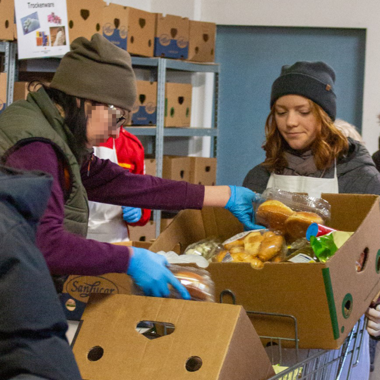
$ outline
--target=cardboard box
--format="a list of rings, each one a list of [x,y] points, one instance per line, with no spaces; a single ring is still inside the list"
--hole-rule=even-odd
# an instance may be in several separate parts
[[[117,46],[125,50],[127,49],[128,24],[129,16],[129,12],[127,8],[117,4],[111,3],[108,5],[104,2],[102,25],[102,33],[104,37]]]
[[[26,81],[23,81],[19,82],[15,82],[14,85],[14,89],[13,100],[14,102],[18,100],[24,100],[26,99],[29,92],[28,88],[29,84],[30,83]]]
[[[156,176],[156,159],[150,158],[146,158],[144,159],[145,169],[145,174],[149,175]]]
[[[174,83],[167,82],[166,85],[165,113],[164,126],[167,127],[190,127],[191,121],[191,113],[192,91],[192,84]]]
[[[289,262],[277,263],[265,263],[263,269],[255,270],[247,263],[211,263],[207,269],[215,283],[217,300],[224,293],[223,302],[232,302],[233,298],[248,311],[275,313],[272,317],[250,315],[255,329],[261,336],[280,337],[295,339],[294,317],[298,325],[299,348],[336,349],[340,347],[355,324],[367,309],[380,288],[380,235],[378,230],[380,223],[379,196],[370,195],[335,194],[324,194],[323,196],[332,206],[332,215],[329,226],[339,230],[355,232],[327,263],[294,264]],[[169,251],[171,247],[179,243],[182,251],[190,244],[210,236],[218,236],[224,240],[242,231],[243,228],[239,221],[223,208],[205,208],[201,211],[193,210],[182,211],[152,245],[150,249],[155,252],[162,250]],[[362,252],[366,253],[367,258],[362,272],[356,272],[356,262]],[[292,317],[282,317],[278,314],[284,314]]]
[[[204,302],[191,302],[182,300],[122,295],[106,296],[97,294],[92,296],[84,314],[83,319],[73,343],[73,351],[83,379],[102,380],[118,380],[124,378],[144,380],[190,379],[224,380],[237,379],[241,380],[248,379],[264,380],[274,375],[274,371],[261,343],[243,308],[235,305],[226,305]],[[174,327],[174,332],[169,335],[152,337],[139,332],[135,327],[142,321],[158,322]]]
[[[157,82],[141,81],[136,81],[137,87],[137,98],[132,110],[131,125],[156,125],[157,111]]]
[[[70,45],[77,37],[86,37],[89,41],[94,33],[102,33],[101,27],[103,14],[104,2],[101,0],[67,0],[67,10],[69,30]]]
[[[156,225],[154,221],[148,221],[146,225],[142,226],[130,226],[128,227],[129,231],[129,236],[132,241],[137,242],[149,242],[154,239],[156,238]]]
[[[160,227],[160,231],[163,232],[170,224],[174,219],[175,218],[162,218],[161,221]]]
[[[207,186],[211,186],[216,184],[216,174],[217,160],[216,158],[194,157],[190,157],[190,182],[196,184],[202,184]]]
[[[163,156],[163,165],[162,178],[175,180],[180,181],[185,181],[190,182],[190,161],[189,157],[175,156]]]
[[[14,38],[14,0],[4,0],[0,2],[0,40],[8,40],[12,41]]]
[[[0,73],[0,114],[4,111],[7,105],[7,74],[5,73]]]
[[[153,57],[154,45],[155,17],[153,13],[148,12],[137,9],[131,7],[127,7],[129,13],[128,20],[128,35],[127,50],[130,54],[148,57]]]
[[[168,58],[187,59],[188,55],[189,37],[189,19],[178,16],[170,15],[163,16],[163,14],[156,14],[155,33],[154,56]]]
[[[207,22],[193,21],[191,19],[189,27],[189,49],[188,60],[198,62],[215,62],[215,50],[216,28],[216,24]]]
[[[64,310],[67,320],[80,320],[89,298],[90,294],[94,293],[113,294],[131,294],[131,279],[127,274],[121,273],[107,273],[107,274],[96,276],[72,275],[68,277],[64,284],[62,293],[60,296],[60,300]],[[134,246],[149,249],[151,244],[143,242],[127,241],[129,242],[113,243],[117,245]]]

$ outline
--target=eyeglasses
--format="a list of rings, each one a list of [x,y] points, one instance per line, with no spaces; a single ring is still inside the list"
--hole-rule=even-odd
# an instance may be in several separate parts
[[[127,120],[128,114],[130,112],[121,109],[112,105],[108,105],[108,107],[112,114],[115,114],[116,118],[116,124],[118,127],[122,125]]]

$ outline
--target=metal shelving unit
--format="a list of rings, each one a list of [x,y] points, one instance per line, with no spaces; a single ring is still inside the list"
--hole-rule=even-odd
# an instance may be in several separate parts
[[[9,105],[13,102],[13,98],[14,84],[16,72],[16,52],[17,48],[15,43],[6,41],[0,41],[0,53],[5,53],[4,62],[4,72],[7,73],[7,105]]]
[[[150,58],[132,57],[132,65],[137,68],[147,69],[151,70],[154,78],[157,82],[157,125],[154,127],[124,127],[130,132],[137,136],[150,136],[155,137],[155,155],[157,168],[156,175],[162,177],[163,152],[164,142],[164,137],[211,137],[211,155],[216,157],[217,120],[218,102],[218,86],[220,65],[212,63],[195,63],[184,61],[159,58]],[[214,73],[214,92],[212,128],[164,128],[165,98],[165,86],[168,70],[172,70],[193,73]],[[13,99],[13,90],[16,73],[16,53],[17,47],[16,43],[4,42],[0,44],[0,52],[4,50],[6,60],[5,69],[8,74],[8,104],[11,104]],[[36,59],[22,60],[18,62],[18,67],[20,71],[29,72],[55,72],[60,62],[60,58],[42,58]],[[156,237],[160,232],[161,211],[154,211],[154,220],[156,223]]]

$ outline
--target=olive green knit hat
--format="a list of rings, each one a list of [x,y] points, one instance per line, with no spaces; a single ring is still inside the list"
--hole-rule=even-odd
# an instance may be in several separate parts
[[[100,34],[94,34],[90,41],[83,37],[79,37],[72,42],[70,51],[64,55],[50,85],[51,88],[57,89],[69,95],[91,100],[101,103],[112,105],[131,111],[136,98],[136,82],[129,53],[113,44]]]

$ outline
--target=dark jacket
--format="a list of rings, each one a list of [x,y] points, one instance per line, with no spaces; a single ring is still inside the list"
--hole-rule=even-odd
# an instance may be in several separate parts
[[[51,178],[44,174],[32,172],[22,172],[0,166],[0,379],[4,380],[12,378],[20,374],[31,374],[52,380],[81,379],[72,351],[65,336],[67,328],[66,320],[56,294],[51,277],[42,254],[35,246],[35,235],[38,222],[45,209],[50,194]]]
[[[373,194],[380,195],[380,175],[376,168],[374,163],[369,153],[363,144],[349,138],[349,150],[346,156],[337,161],[337,170],[339,193]],[[243,186],[248,188],[256,192],[261,193],[265,190],[271,173],[264,167],[260,164],[249,171],[243,182]],[[332,167],[324,173],[324,178],[332,178],[334,175],[334,167]]]

